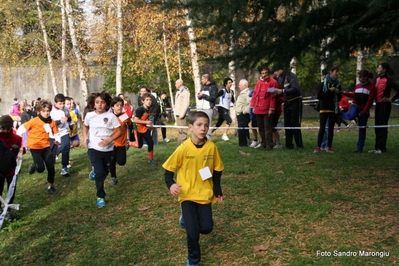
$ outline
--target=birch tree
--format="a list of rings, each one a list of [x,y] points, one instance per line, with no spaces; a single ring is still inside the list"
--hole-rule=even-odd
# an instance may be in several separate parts
[[[67,15],[69,28],[70,38],[71,36],[72,45],[75,56],[77,60],[79,74],[82,94],[84,99],[86,99],[88,94],[87,76],[84,59],[83,58],[81,52],[76,34],[76,31],[74,23],[74,18],[72,13],[72,9],[71,5],[70,0],[65,0],[65,10]]]
[[[195,34],[194,29],[192,25],[192,21],[189,16],[189,11],[187,8],[183,10],[186,18],[186,23],[190,47],[190,54],[192,66],[193,76],[194,83],[195,95],[199,92],[201,88],[200,71],[198,61],[197,47],[195,38]],[[199,101],[197,97],[195,97],[196,101],[197,106]]]
[[[48,41],[48,38],[46,28],[44,23],[43,18],[42,12],[40,6],[40,1],[38,0],[36,0],[36,4],[38,13],[39,21],[42,31],[43,35],[43,39],[45,46],[46,52],[49,68],[50,73],[52,82],[54,95],[58,94],[58,90],[56,81],[54,73],[53,64],[52,58]]]
[[[61,45],[61,52],[62,82],[63,91],[64,95],[68,95],[67,75],[66,66],[66,48],[67,28],[67,22],[65,8],[65,0],[60,0],[61,10],[61,18],[62,22],[61,24],[62,28]]]
[[[122,1],[124,0],[117,0],[117,19],[118,45],[117,56],[116,77],[116,95],[119,95],[122,91],[122,77],[123,57],[123,27],[122,6]]]

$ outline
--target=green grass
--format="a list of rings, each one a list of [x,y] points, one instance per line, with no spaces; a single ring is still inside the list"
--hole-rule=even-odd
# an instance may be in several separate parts
[[[316,145],[317,131],[311,130],[303,131],[305,150],[280,150],[266,151],[240,147],[230,131],[231,138],[230,142],[221,141],[220,129],[213,138],[220,150],[225,166],[222,178],[222,186],[225,197],[225,204],[213,206],[215,225],[214,231],[208,235],[201,236],[202,265],[396,265],[399,252],[399,171],[397,151],[399,147],[399,128],[389,129],[388,152],[380,155],[366,153],[374,145],[374,130],[368,130],[365,153],[353,154],[357,138],[357,130],[335,132],[333,146],[335,154],[312,154]],[[156,167],[146,163],[147,153],[145,149],[129,149],[127,165],[117,168],[119,184],[110,188],[106,179],[107,207],[97,209],[94,183],[88,177],[91,167],[84,148],[71,150],[71,177],[65,178],[59,175],[60,161],[56,166],[56,187],[60,192],[50,196],[46,191],[46,173],[27,175],[27,169],[31,161],[30,154],[25,155],[22,171],[19,177],[16,200],[20,205],[20,211],[14,211],[18,219],[13,222],[6,222],[0,232],[0,265],[184,265],[186,257],[185,231],[178,227],[180,209],[176,198],[170,195],[164,183],[162,164],[176,147],[176,132],[168,128],[168,136],[173,142],[155,145],[155,158],[159,163]],[[338,257],[333,255],[333,251],[388,251],[389,257]],[[253,247],[265,243],[270,245],[268,251],[255,251]],[[331,252],[332,256],[317,256],[317,250]],[[317,126],[316,120],[307,120],[304,126]],[[390,124],[399,124],[399,119],[391,119]]]

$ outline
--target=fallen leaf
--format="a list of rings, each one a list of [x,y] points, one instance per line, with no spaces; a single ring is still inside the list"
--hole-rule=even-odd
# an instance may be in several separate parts
[[[243,155],[249,156],[251,154],[247,153],[243,152],[244,151],[239,150],[239,152],[242,156]]]
[[[139,208],[137,209],[140,211],[145,211],[150,209],[150,207],[146,206],[145,207]]]
[[[313,161],[306,161],[308,162],[304,162],[304,164],[315,164],[315,162]]]
[[[285,173],[281,170],[279,171],[275,172],[278,174],[283,174]]]
[[[256,246],[255,246],[252,248],[256,251],[267,251],[269,249],[270,245],[266,243]]]

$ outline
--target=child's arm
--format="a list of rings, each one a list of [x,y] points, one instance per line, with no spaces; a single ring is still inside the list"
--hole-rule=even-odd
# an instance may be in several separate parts
[[[89,126],[87,126],[84,122],[83,124],[83,144],[86,149],[88,148],[88,136]]]
[[[214,195],[216,196],[218,204],[223,202],[223,195],[221,187],[221,177],[222,173],[223,172],[214,170],[212,178],[213,180],[213,187]]]
[[[23,123],[22,125],[20,125],[16,132],[17,135],[22,136],[27,130],[24,125]]]
[[[102,147],[108,146],[111,142],[118,138],[122,135],[122,132],[121,127],[116,127],[115,129],[114,127],[114,132],[111,136],[111,137],[105,139],[101,139],[103,140],[99,142],[99,146]]]
[[[134,122],[138,123],[139,124],[144,124],[148,126],[150,128],[152,128],[153,124],[152,126],[152,121],[150,120],[143,120],[139,119],[136,115],[136,117],[134,117]]]
[[[166,170],[165,171],[165,175],[164,173],[165,178],[165,182],[167,186],[167,187],[172,195],[175,196],[179,195],[181,192],[180,185],[175,183],[174,178],[173,180],[174,174],[174,173],[170,171]]]

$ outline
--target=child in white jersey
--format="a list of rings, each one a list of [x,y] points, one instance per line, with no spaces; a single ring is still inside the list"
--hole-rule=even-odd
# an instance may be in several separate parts
[[[214,143],[206,138],[209,127],[209,119],[206,113],[198,110],[191,115],[188,129],[192,131],[192,136],[181,144],[167,160],[163,165],[165,172],[165,181],[168,188],[173,196],[178,196],[178,201],[181,205],[182,213],[180,220],[180,226],[186,229],[187,234],[188,256],[187,265],[198,265],[201,258],[200,251],[199,238],[200,234],[209,234],[213,229],[213,224],[211,203],[223,203],[223,196],[220,181],[224,166],[217,147]],[[176,182],[173,180],[174,174],[177,170],[178,173]]]
[[[87,101],[89,106],[94,106],[95,111],[87,113],[83,126],[83,143],[86,148],[88,148],[88,154],[94,169],[96,187],[97,191],[97,206],[100,208],[106,205],[105,197],[106,195],[104,188],[104,182],[108,174],[113,150],[114,148],[114,140],[121,136],[122,132],[120,128],[120,124],[116,116],[112,113],[108,111],[110,107],[112,97],[106,92],[104,91],[100,93],[91,94]]]
[[[222,138],[225,142],[229,140],[227,133],[228,133],[228,129],[230,126],[232,122],[232,120],[230,116],[230,111],[229,113],[231,103],[235,104],[234,93],[231,89],[233,82],[234,81],[230,78],[226,78],[225,80],[224,78],[224,86],[225,88],[219,91],[216,97],[220,97],[219,104],[217,105],[219,117],[214,129],[211,131],[213,132],[219,127],[222,125],[223,121],[226,121],[226,128],[224,131],[224,135],[223,133]]]

